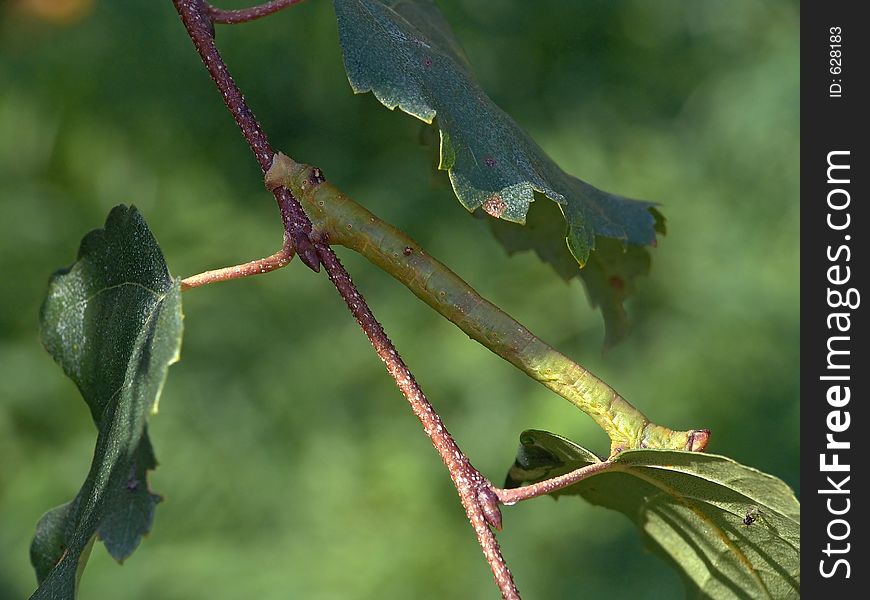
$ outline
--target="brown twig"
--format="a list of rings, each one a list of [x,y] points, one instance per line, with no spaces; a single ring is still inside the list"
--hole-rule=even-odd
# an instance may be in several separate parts
[[[213,25],[204,0],[172,0],[189,35],[208,71],[214,81],[264,174],[270,166],[274,152],[259,124],[234,81],[216,47],[213,34]],[[310,240],[311,224],[298,202],[286,188],[276,187],[273,192],[281,212],[286,234],[303,263],[313,270],[319,271],[319,258]]]
[[[331,280],[339,292],[423,425],[424,429],[447,467],[503,597],[507,599],[519,599],[519,595],[490,526],[501,528],[501,519],[497,499],[489,482],[473,466],[454,441],[355,286],[350,277],[328,244],[320,242],[315,244],[311,237],[311,224],[296,198],[282,185],[272,190],[280,207],[287,238],[304,263],[316,271],[322,261]],[[212,23],[205,0],[172,0],[199,54],[265,174],[271,165],[274,153],[265,135],[232,78],[214,43]]]
[[[501,554],[498,543],[489,525],[501,529],[501,517],[491,483],[476,470],[458,446],[431,405],[384,331],[354,286],[348,274],[331,248],[319,242],[316,246],[327,272],[383,362],[412,408],[448,469],[470,521],[504,598],[519,598],[512,576]]]
[[[286,8],[302,2],[304,0],[272,0],[259,5],[242,9],[227,10],[207,5],[207,9],[213,23],[223,24],[237,24],[252,21],[272,14]]]
[[[510,489],[493,488],[493,492],[500,503],[510,506],[524,500],[546,495],[574,484],[590,476],[598,474],[611,468],[614,464],[610,459],[600,462],[591,464],[577,469],[566,474],[518,488]]]
[[[282,249],[270,256],[238,265],[208,271],[182,279],[181,286],[183,291],[204,285],[262,274],[270,272],[286,266],[293,259],[294,253],[291,244],[286,244]]]

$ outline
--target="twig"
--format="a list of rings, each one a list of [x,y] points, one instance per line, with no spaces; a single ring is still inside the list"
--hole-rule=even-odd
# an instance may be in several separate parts
[[[566,474],[518,488],[512,489],[493,488],[493,492],[501,503],[509,506],[521,501],[549,494],[574,484],[588,477],[605,471],[612,467],[614,463],[610,459],[579,468]]]
[[[214,42],[212,22],[209,16],[204,0],[172,0],[199,54],[260,166],[263,174],[269,169],[274,153],[265,135],[228,70]],[[311,231],[311,224],[298,202],[286,188],[278,187],[272,190],[280,209],[286,234],[303,263],[315,271],[319,271],[319,258],[309,238]]]
[[[272,14],[286,8],[302,2],[304,0],[272,0],[259,5],[243,9],[227,10],[208,5],[207,10],[213,22],[221,24],[237,24],[252,21]]]
[[[182,279],[181,286],[183,291],[204,285],[267,273],[286,266],[292,260],[294,253],[292,247],[288,242],[282,249],[270,256],[238,265],[208,271]]]
[[[503,598],[512,600],[520,597],[490,526],[501,527],[501,518],[492,486],[473,466],[457,445],[395,349],[331,248],[321,241],[315,245],[310,237],[311,224],[297,200],[287,188],[279,186],[272,188],[281,210],[287,236],[302,260],[313,269],[323,263],[331,280],[345,301],[421,422],[427,434],[447,467]],[[265,174],[270,168],[274,154],[266,137],[233,80],[214,43],[211,21],[204,0],[172,0],[195,46]]]
[[[382,328],[356,289],[347,273],[330,247],[325,244],[317,244],[318,252],[330,278],[339,291],[389,372],[408,401],[445,464],[456,487],[462,503],[504,598],[519,599],[519,595],[495,537],[489,525],[501,529],[501,518],[490,482],[475,469],[457,445]]]

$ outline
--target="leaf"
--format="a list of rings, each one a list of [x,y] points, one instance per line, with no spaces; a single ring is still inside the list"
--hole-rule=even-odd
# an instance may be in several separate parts
[[[447,170],[457,198],[470,211],[481,208],[491,216],[523,224],[536,191],[558,203],[568,230],[561,233],[578,264],[584,265],[594,247],[596,236],[615,238],[624,244],[643,245],[654,243],[656,218],[651,211],[652,203],[636,201],[602,191],[563,171],[508,115],[493,103],[472,77],[467,60],[448,25],[432,0],[334,0],[345,67],[355,93],[372,92],[390,110],[396,107],[430,124],[436,116],[441,138],[439,169]]]
[[[40,521],[30,550],[39,585],[32,599],[74,598],[80,573],[96,535],[115,559],[121,562],[135,550],[143,535],[150,530],[159,496],[149,490],[146,473],[157,465],[147,433],[146,418],[155,411],[169,366],[179,359],[182,331],[180,280],[171,279],[158,245],[137,209],[121,205],[111,210],[104,229],[92,231],[83,238],[75,264],[54,274],[40,314],[42,341],[47,350],[76,384],[89,408],[98,430],[95,452],[89,473],[75,499],[45,514]]]
[[[791,489],[780,480],[722,456],[693,452],[653,450],[627,450],[617,456],[613,467],[553,494],[581,496],[591,503],[623,512],[638,526],[647,545],[679,569],[686,585],[688,598],[731,599],[792,599],[800,596],[800,506]],[[515,487],[524,482],[535,482],[568,472],[597,461],[594,454],[566,439],[543,431],[523,431],[516,460],[507,477],[507,485]]]
[[[493,234],[511,255],[521,251],[534,251],[541,261],[550,264],[560,277],[567,281],[575,277],[581,278],[592,306],[601,308],[605,324],[605,349],[613,347],[629,333],[630,323],[623,303],[634,292],[637,278],[650,274],[651,258],[647,248],[632,245],[626,246],[610,238],[596,237],[595,249],[590,255],[587,264],[581,269],[564,243],[553,243],[563,235],[565,226],[553,205],[539,202],[532,206],[524,226],[499,220],[489,220]],[[657,219],[657,230],[664,232],[664,219],[652,208]]]

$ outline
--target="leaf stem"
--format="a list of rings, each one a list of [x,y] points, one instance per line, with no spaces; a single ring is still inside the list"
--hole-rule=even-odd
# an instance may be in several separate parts
[[[420,421],[447,468],[503,597],[510,600],[519,600],[520,596],[490,526],[501,528],[501,519],[497,499],[492,492],[492,484],[475,469],[456,443],[431,405],[329,245],[316,235],[313,240],[311,223],[293,193],[281,184],[268,186],[275,196],[282,213],[286,238],[308,267],[318,271],[321,261],[330,279],[346,303]],[[214,42],[212,24],[204,0],[172,0],[190,37],[265,174],[269,171],[275,155],[265,135],[232,78]]]
[[[234,266],[211,270],[185,278],[181,283],[181,289],[184,291],[204,285],[267,273],[286,266],[292,259],[295,254],[291,244],[286,243],[282,249],[270,256]]]
[[[226,24],[236,24],[248,22],[268,16],[285,8],[301,3],[304,0],[272,0],[262,4],[247,8],[230,10],[221,9],[210,5],[207,6],[208,13],[213,23]]]
[[[509,506],[521,501],[549,494],[553,492],[575,484],[584,479],[607,470],[613,466],[612,460],[607,460],[587,465],[565,474],[542,481],[517,488],[512,489],[492,488],[499,502]]]
[[[521,370],[533,379],[560,395],[591,416],[611,438],[611,455],[627,448],[652,448],[703,451],[706,447],[710,431],[702,429],[676,431],[655,424],[608,385],[589,371],[538,338],[534,334],[496,306],[482,297],[455,273],[424,251],[417,242],[398,229],[384,222],[323,179],[319,169],[299,164],[280,154],[282,165],[274,167],[265,177],[290,187],[302,201],[306,213],[311,217],[316,232],[327,237],[330,243],[344,246],[357,252],[404,284],[408,289],[471,337]]]

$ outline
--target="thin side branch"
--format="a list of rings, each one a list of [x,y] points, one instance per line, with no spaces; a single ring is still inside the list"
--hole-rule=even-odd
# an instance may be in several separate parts
[[[510,489],[492,488],[499,502],[509,506],[521,501],[545,495],[572,485],[588,477],[608,470],[614,464],[611,459],[579,468],[566,474],[518,488]]]
[[[301,3],[304,0],[272,0],[259,5],[242,9],[228,10],[222,9],[209,5],[207,6],[208,12],[213,22],[217,24],[236,24],[243,23],[259,19],[268,16],[291,6]]]
[[[263,274],[279,269],[287,265],[292,260],[294,253],[292,246],[286,244],[282,249],[270,256],[234,266],[208,271],[182,279],[181,286],[182,291],[209,284]]]

